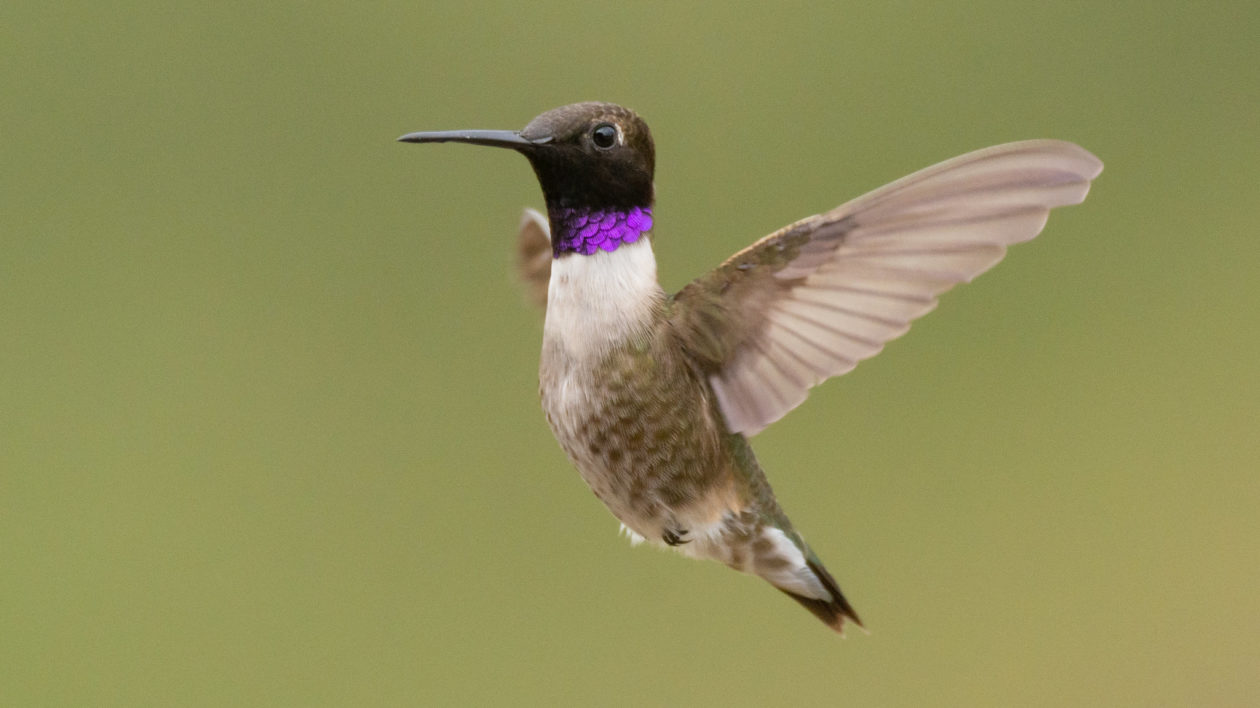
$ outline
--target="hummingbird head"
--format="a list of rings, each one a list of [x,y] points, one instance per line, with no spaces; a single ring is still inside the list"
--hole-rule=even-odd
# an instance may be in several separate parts
[[[456,142],[509,148],[521,153],[530,161],[543,191],[552,225],[553,248],[557,256],[567,252],[593,253],[597,250],[611,251],[622,243],[632,242],[651,227],[651,207],[653,202],[654,144],[647,124],[632,111],[612,103],[586,102],[562,106],[539,115],[520,131],[477,130],[408,133],[398,139],[404,142]]]

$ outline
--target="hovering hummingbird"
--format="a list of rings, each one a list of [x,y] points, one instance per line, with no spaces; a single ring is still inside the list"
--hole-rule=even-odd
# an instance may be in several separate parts
[[[648,541],[762,577],[837,631],[860,619],[832,577],[780,508],[747,440],[805,400],[809,387],[850,370],[907,330],[911,321],[934,308],[939,294],[986,271],[1004,256],[1006,246],[1031,239],[1043,229],[1050,208],[1082,202],[1103,163],[1073,143],[1039,139],[990,147],[929,167],[822,214],[807,217],[761,239],[671,296],[658,284],[652,247],[654,146],[647,124],[632,111],[614,104],[587,101],[542,113],[520,131],[472,130],[410,133],[398,139],[407,143],[458,142],[514,149],[529,160],[543,189],[549,225],[527,210],[519,235],[523,275],[546,308],[540,368],[541,403],[554,435],[593,492],[621,522],[633,543]]]

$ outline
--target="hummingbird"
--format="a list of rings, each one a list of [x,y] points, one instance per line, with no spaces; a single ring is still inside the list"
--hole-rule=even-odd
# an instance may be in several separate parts
[[[1081,203],[1103,163],[1074,143],[1050,140],[1016,142],[978,150],[921,170],[826,212],[804,218],[760,239],[671,296],[660,287],[652,244],[655,152],[649,127],[634,111],[611,103],[585,101],[543,112],[522,129],[414,132],[397,139],[413,143],[453,142],[512,149],[528,158],[542,189],[547,217],[527,210],[518,234],[521,272],[536,298],[546,302],[539,377],[542,408],[553,434],[592,492],[607,506],[635,545],[645,541],[761,577],[838,632],[861,621],[835,580],[782,511],[748,440],[800,404],[811,387],[854,368],[936,306],[938,295],[996,265],[1010,245],[1031,239],[1041,231],[1051,208]]]

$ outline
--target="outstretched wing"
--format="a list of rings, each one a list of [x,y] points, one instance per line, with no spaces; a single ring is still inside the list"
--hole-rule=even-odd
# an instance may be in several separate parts
[[[548,219],[533,208],[526,208],[522,215],[518,232],[517,267],[519,277],[525,289],[527,299],[533,304],[541,308],[546,307],[552,257]]]
[[[767,236],[676,294],[670,320],[682,343],[708,375],[731,431],[754,435],[804,401],[809,388],[832,376],[843,374],[908,330],[910,321],[934,309],[939,294],[986,271],[1003,257],[1007,246],[1033,238],[1044,227],[1050,208],[1082,202],[1103,163],[1075,144],[1047,139],[1000,145],[969,153],[915,173],[822,214],[809,217]]]

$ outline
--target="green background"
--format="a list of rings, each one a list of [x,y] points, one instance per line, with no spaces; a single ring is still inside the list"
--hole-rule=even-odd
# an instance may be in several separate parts
[[[1260,700],[1259,168],[1260,4],[1247,2],[732,4],[702,8],[667,3],[15,3],[0,13],[0,704],[49,705],[1254,705]],[[536,365],[541,326],[512,281],[513,238],[520,207],[542,201],[526,161],[503,151],[393,143],[404,131],[519,127],[548,107],[593,98],[628,104],[650,121],[658,147],[656,244],[664,286],[673,290],[761,235],[941,159],[1007,140],[1049,136],[1081,142],[1108,164],[1085,205],[1054,212],[1046,233],[940,307],[879,357],[827,386],[755,443],[782,502],[839,580],[872,632],[839,639],[767,585],[721,567],[628,546],[552,440],[537,406]]]

